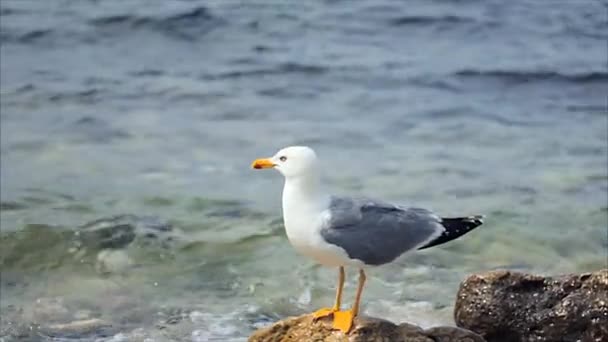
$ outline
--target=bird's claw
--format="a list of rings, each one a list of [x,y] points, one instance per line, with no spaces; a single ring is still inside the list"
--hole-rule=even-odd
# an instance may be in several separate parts
[[[322,308],[316,311],[312,314],[313,318],[313,320],[317,320],[321,318],[333,315],[334,313],[339,311],[339,309],[334,307],[335,308]]]
[[[353,324],[354,316],[353,312],[350,309],[345,311],[337,311],[333,313],[333,328],[342,331],[345,335],[349,332]]]

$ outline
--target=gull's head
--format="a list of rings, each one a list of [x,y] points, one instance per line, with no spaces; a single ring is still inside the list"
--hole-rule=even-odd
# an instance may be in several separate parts
[[[311,148],[304,146],[292,146],[281,149],[273,156],[269,158],[256,159],[252,164],[252,168],[259,169],[273,168],[277,170],[287,178],[292,178],[306,176],[316,173],[318,161],[316,154]]]

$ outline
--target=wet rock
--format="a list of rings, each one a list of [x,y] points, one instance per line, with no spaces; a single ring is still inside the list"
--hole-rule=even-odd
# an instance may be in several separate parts
[[[375,318],[361,317],[357,318],[351,331],[347,334],[332,329],[331,317],[313,321],[311,314],[297,317],[291,317],[280,321],[266,328],[260,329],[250,336],[248,342],[283,342],[302,341],[349,342],[385,341],[389,342],[457,342],[461,341],[474,342],[482,342],[486,340],[472,332],[456,327],[437,327],[425,330],[415,325],[405,323],[396,325],[388,321]]]
[[[490,342],[542,341],[608,341],[608,268],[597,272],[555,277],[547,277],[507,271],[497,271],[471,276],[462,283],[459,290],[455,307],[455,319],[458,326],[477,332]]]

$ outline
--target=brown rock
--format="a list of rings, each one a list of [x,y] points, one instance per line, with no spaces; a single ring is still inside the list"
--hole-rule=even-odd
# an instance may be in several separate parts
[[[458,293],[454,312],[456,325],[477,332],[490,342],[533,341],[537,342],[550,341],[599,341],[608,341],[608,269],[591,273],[553,277],[548,277],[505,271],[497,271],[484,274],[471,276],[462,283]]]
[[[396,325],[388,321],[375,318],[363,317],[356,318],[353,327],[349,333],[345,334],[340,331],[331,329],[331,318],[328,317],[314,322],[310,314],[297,317],[291,317],[276,323],[269,327],[258,330],[249,338],[248,342],[292,342],[296,341],[325,342],[402,342],[460,342],[484,342],[483,338],[472,332],[456,327],[438,327],[425,330],[417,326],[406,323]]]

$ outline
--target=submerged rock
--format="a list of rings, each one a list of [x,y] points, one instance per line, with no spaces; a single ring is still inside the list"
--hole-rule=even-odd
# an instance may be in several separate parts
[[[169,241],[175,238],[172,225],[158,218],[146,216],[139,216],[126,214],[106,218],[102,218],[85,224],[78,229],[76,233],[78,242],[85,248],[98,250],[101,249],[115,249],[124,248],[131,244],[138,238],[158,240],[162,242]]]
[[[127,253],[123,250],[106,249],[99,252],[97,258],[95,265],[96,271],[101,274],[119,273],[123,273],[129,270],[129,269],[133,264],[133,262]]]
[[[297,341],[352,342],[382,341],[399,342],[457,342],[461,341],[474,342],[484,342],[483,338],[470,331],[455,327],[436,327],[425,330],[415,325],[404,323],[397,325],[388,321],[375,318],[361,317],[356,319],[350,332],[346,334],[331,328],[332,323],[329,317],[314,322],[311,315],[303,315],[296,317],[291,317],[280,321],[266,328],[260,329],[250,336],[249,342],[293,342]]]
[[[477,332],[490,342],[541,341],[608,341],[608,268],[597,272],[556,277],[548,277],[505,271],[497,271],[471,276],[460,285],[455,307],[455,319],[458,326]]]

